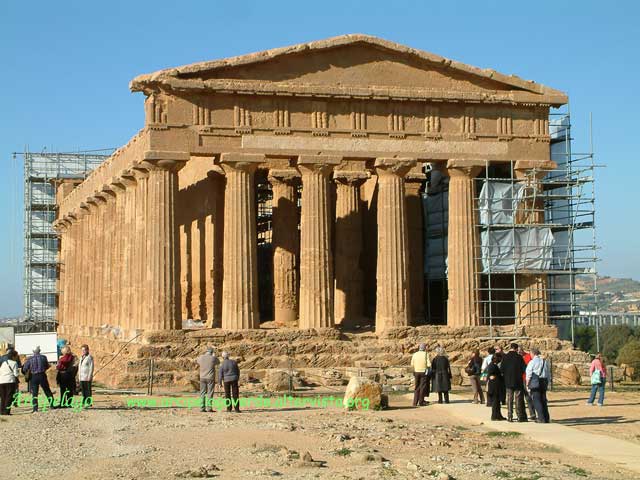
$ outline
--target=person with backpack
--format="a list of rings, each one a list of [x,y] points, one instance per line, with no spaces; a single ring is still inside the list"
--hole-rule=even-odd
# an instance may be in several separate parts
[[[606,378],[606,369],[602,355],[599,351],[590,365],[591,385],[591,393],[586,405],[593,406],[596,394],[599,391],[598,406],[603,407],[604,402]]]
[[[526,367],[526,383],[529,389],[536,412],[536,423],[550,423],[550,418],[547,397],[547,393],[548,383],[551,376],[549,365],[546,359],[542,359],[539,348],[531,348],[532,359]]]
[[[18,390],[19,374],[19,358],[18,354],[15,350],[11,350],[11,352],[7,353],[0,367],[0,415],[11,415],[11,407],[15,394]]]

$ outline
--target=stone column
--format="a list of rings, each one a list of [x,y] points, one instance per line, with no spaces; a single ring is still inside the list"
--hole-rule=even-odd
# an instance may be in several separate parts
[[[62,304],[62,310],[63,328],[59,329],[60,332],[65,334],[71,331],[71,327],[73,320],[75,280],[77,273],[74,269],[74,262],[77,252],[76,238],[77,220],[75,213],[70,213],[65,218],[67,225],[67,232],[63,239],[64,257],[64,263],[61,265],[64,267],[65,285],[64,298]],[[66,247],[64,244],[66,241]]]
[[[337,170],[333,173],[336,184],[335,233],[335,281],[334,308],[335,324],[354,326],[364,315],[363,280],[363,273],[360,265],[363,246],[363,221],[360,201],[360,187],[369,176],[367,171],[353,171]]]
[[[449,178],[448,257],[447,262],[448,276],[447,326],[456,327],[480,325],[479,284],[479,237],[476,218],[475,201],[476,195],[475,178],[482,168],[477,162],[462,160],[448,160],[447,167]]]
[[[58,253],[57,257],[58,269],[57,275],[56,290],[58,294],[58,299],[56,312],[57,332],[63,331],[67,320],[65,317],[65,303],[67,284],[67,267],[66,262],[68,257],[67,252],[69,240],[69,232],[68,225],[65,219],[59,219],[54,221],[52,227],[58,234]]]
[[[411,317],[410,308],[408,250],[408,236],[404,184],[404,177],[415,164],[415,160],[396,158],[378,158],[375,163],[378,181],[377,218],[378,228],[377,259],[376,318],[376,333],[380,333],[392,327],[407,326]]]
[[[147,329],[149,323],[149,313],[146,302],[149,285],[147,273],[148,252],[147,203],[148,171],[141,164],[137,164],[133,169],[136,180],[135,194],[134,237],[132,269],[133,284],[134,284],[133,292],[136,300],[133,305],[133,316],[134,328],[139,329]]]
[[[134,259],[134,246],[136,241],[135,232],[135,194],[137,184],[133,170],[124,170],[121,175],[122,181],[125,188],[124,197],[124,211],[123,226],[121,234],[123,239],[122,276],[122,294],[121,311],[122,327],[128,331],[136,328],[134,322],[134,312],[136,303],[140,301],[136,298],[135,291],[133,259]]]
[[[101,193],[95,196],[99,200],[98,221],[99,225],[96,229],[95,238],[98,245],[98,250],[94,258],[97,282],[96,301],[96,309],[97,311],[94,326],[113,325],[110,310],[112,291],[111,274],[112,263],[110,254],[113,247],[113,242],[110,235],[112,226],[111,205],[113,201],[113,192],[110,187],[104,185]]]
[[[538,274],[516,273],[516,325],[544,325],[549,323],[548,292],[548,278],[546,274]],[[542,195],[541,181],[549,172],[557,167],[556,162],[548,161],[543,162],[525,161],[517,161],[515,167],[515,175],[517,180],[525,183],[524,201],[517,207],[515,223],[520,224],[544,224],[544,201]]]
[[[221,161],[226,177],[224,217],[224,249],[222,323],[222,328],[230,330],[252,329],[260,327],[258,296],[256,209],[254,174],[258,164],[264,161],[264,156],[244,154],[222,154]]]
[[[147,241],[147,258],[149,281],[149,288],[146,293],[146,306],[149,312],[149,322],[145,328],[153,330],[172,330],[181,328],[180,295],[178,272],[178,263],[179,246],[178,229],[175,216],[175,202],[178,190],[178,171],[189,157],[178,152],[146,152],[143,164],[148,170],[147,184],[148,188],[147,195],[148,199],[146,221]]]
[[[205,238],[211,238],[213,244],[211,250],[211,260],[210,267],[213,271],[213,275],[211,279],[212,284],[211,317],[211,327],[220,327],[222,323],[223,274],[224,254],[224,216],[225,194],[225,181],[224,172],[220,166],[215,166],[208,173],[209,180],[214,191],[210,230],[211,234]]]
[[[423,324],[425,319],[424,290],[424,242],[423,205],[421,191],[427,176],[422,172],[423,165],[421,162],[405,176],[405,194],[407,213],[408,247],[409,255],[409,269],[410,301],[412,318],[410,320],[411,324],[416,325]]]
[[[299,156],[298,166],[302,176],[300,270],[299,329],[323,328],[334,327],[334,284],[330,229],[331,225],[331,208],[329,204],[329,176],[334,165],[341,160],[335,157],[311,156]]]
[[[123,260],[124,252],[124,228],[123,228],[125,212],[125,202],[126,186],[123,179],[119,177],[114,177],[111,182],[110,186],[113,190],[115,196],[113,210],[114,210],[112,235],[114,251],[112,261],[112,283],[110,287],[114,293],[112,298],[113,304],[113,318],[110,325],[118,326],[121,330],[125,328],[124,324],[125,318],[124,313],[126,300],[123,288],[124,264]]]
[[[281,326],[293,326],[298,318],[298,274],[297,265],[300,245],[298,227],[298,214],[296,188],[300,175],[295,169],[271,169],[268,178],[272,186],[272,228],[273,272],[274,316],[275,323]]]
[[[105,266],[103,258],[104,250],[100,237],[101,231],[97,228],[100,223],[99,218],[102,212],[101,208],[102,200],[97,191],[96,195],[87,199],[91,214],[88,216],[87,233],[86,240],[87,244],[87,248],[84,259],[87,271],[86,302],[86,315],[84,327],[96,328],[100,323],[102,313],[101,306],[101,295],[104,289],[100,288],[101,282],[101,274],[104,270]]]
[[[74,295],[73,321],[72,322],[73,330],[76,334],[80,327],[84,324],[85,318],[85,313],[84,309],[86,305],[85,294],[87,269],[82,267],[85,263],[84,256],[86,252],[86,225],[90,214],[89,209],[86,203],[81,203],[77,213],[77,244],[74,261],[74,269],[76,276]]]

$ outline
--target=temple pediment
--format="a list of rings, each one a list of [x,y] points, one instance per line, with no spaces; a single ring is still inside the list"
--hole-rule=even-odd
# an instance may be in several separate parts
[[[470,66],[432,54],[367,35],[347,35],[339,37],[220,60],[198,63],[139,76],[132,81],[131,90],[149,93],[158,89],[180,91],[227,91],[301,95],[403,98],[455,100],[528,102],[555,105],[566,103],[566,96],[561,92],[530,81]]]

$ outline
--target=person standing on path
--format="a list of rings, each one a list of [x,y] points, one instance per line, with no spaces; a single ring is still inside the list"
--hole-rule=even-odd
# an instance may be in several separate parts
[[[94,363],[93,358],[90,354],[88,345],[84,344],[81,347],[82,356],[79,362],[78,371],[78,377],[83,398],[83,406],[89,406],[93,403],[92,398],[92,383],[94,371]]]
[[[451,380],[452,376],[450,367],[450,363],[443,348],[439,346],[436,349],[436,356],[432,362],[432,375],[433,379],[432,390],[433,391],[438,393],[438,403],[443,403],[443,396],[444,398],[444,403],[449,403],[449,392],[451,389]]]
[[[596,394],[599,391],[598,406],[603,407],[604,402],[606,378],[606,369],[602,355],[599,351],[590,365],[591,385],[591,393],[586,405],[593,406]]]
[[[468,376],[474,393],[473,404],[484,404],[484,397],[481,384],[480,383],[480,376],[482,369],[482,365],[483,361],[481,357],[478,349],[476,349],[465,368],[465,372]]]
[[[522,374],[524,387],[523,389],[524,397],[527,409],[529,413],[529,420],[535,421],[537,417],[535,410],[533,406],[533,402],[530,393],[526,384],[526,367],[529,363],[531,361],[532,357],[530,353],[526,352],[521,345],[519,348],[519,353],[522,357],[524,361],[525,365],[525,373]]]
[[[200,393],[200,404],[202,412],[213,412],[212,403],[211,405],[214,390],[216,374],[215,373],[216,367],[220,364],[219,359],[215,356],[213,347],[208,347],[205,353],[197,358],[196,362],[198,363],[199,367]]]
[[[518,422],[528,422],[525,411],[524,398],[523,392],[524,388],[523,375],[526,371],[526,366],[522,357],[518,352],[519,344],[511,343],[509,352],[504,356],[500,367],[503,375],[507,399],[507,419],[510,423],[514,421],[513,411],[515,401],[515,406]]]
[[[75,380],[77,368],[75,364],[77,359],[73,354],[70,347],[67,344],[62,350],[63,356],[59,358],[56,368],[58,371],[57,380],[60,390],[60,408],[70,408],[73,397],[76,389]]]
[[[531,394],[537,418],[536,423],[550,423],[550,416],[548,408],[547,393],[548,383],[550,376],[550,371],[548,362],[540,356],[540,352],[538,348],[532,348],[531,352],[533,356],[526,369],[526,382]]]
[[[502,393],[504,389],[503,376],[499,366],[502,360],[502,354],[495,352],[492,357],[491,362],[487,369],[488,378],[487,387],[487,392],[491,399],[491,405],[492,409],[491,418],[492,421],[503,421],[507,419],[501,414],[501,403]]]
[[[27,359],[22,368],[22,372],[26,377],[30,376],[29,389],[33,398],[32,402],[33,408],[32,413],[38,412],[38,400],[39,388],[42,387],[49,405],[53,405],[53,397],[46,374],[46,372],[50,367],[47,357],[41,354],[41,350],[38,345],[33,351],[33,355]]]
[[[236,413],[240,413],[239,404],[239,384],[240,372],[239,367],[236,361],[229,358],[229,353],[223,350],[222,355],[223,360],[219,370],[219,380],[220,386],[224,386],[225,398],[225,402],[227,406],[227,411],[231,412],[233,408]]]
[[[14,398],[14,394],[18,391],[19,371],[18,354],[15,350],[11,350],[6,356],[0,367],[0,415],[11,415],[11,406]]]
[[[486,392],[486,406],[489,407],[491,406],[491,402],[490,395],[488,391],[488,379],[487,370],[489,366],[492,362],[492,358],[495,353],[495,348],[490,346],[487,350],[487,354],[484,358],[482,363],[481,374],[480,378],[481,382],[485,382],[487,391]]]
[[[431,365],[428,353],[426,351],[426,345],[421,343],[418,350],[412,356],[411,361],[411,365],[413,369],[415,385],[414,390],[413,407],[427,405],[424,399],[424,397],[429,395],[429,387],[428,382],[429,380],[427,372]]]

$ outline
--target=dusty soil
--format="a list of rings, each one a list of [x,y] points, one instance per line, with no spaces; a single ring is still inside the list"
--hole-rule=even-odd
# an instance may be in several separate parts
[[[393,408],[385,411],[346,412],[339,409],[304,408],[272,409],[246,408],[240,415],[223,412],[201,413],[199,409],[175,408],[127,409],[124,395],[97,393],[94,408],[76,413],[68,409],[30,414],[27,407],[15,408],[12,417],[0,417],[3,439],[13,439],[19,447],[0,453],[2,468],[0,478],[26,479],[51,477],[71,479],[169,479],[189,477],[236,478],[282,476],[288,478],[385,478],[484,479],[505,478],[525,480],[558,479],[635,479],[638,474],[621,470],[600,460],[587,459],[555,448],[533,443],[522,436],[497,436],[481,426],[465,424],[429,406],[418,409],[410,408],[410,396],[392,396],[391,401]],[[553,393],[552,416],[568,425],[632,439],[638,428],[637,394],[611,394],[606,401],[612,406],[600,410],[584,407],[584,398],[575,392]],[[622,417],[612,423],[603,423],[601,416]],[[303,460],[308,451],[313,461]]]

